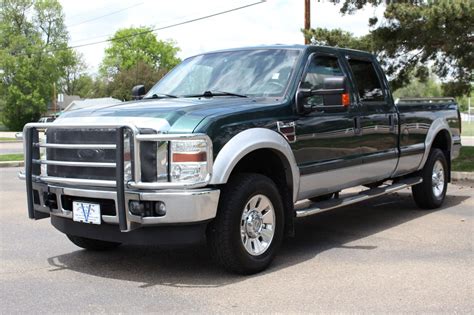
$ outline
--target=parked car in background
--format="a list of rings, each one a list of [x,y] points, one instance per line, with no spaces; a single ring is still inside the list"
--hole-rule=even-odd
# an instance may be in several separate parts
[[[56,118],[52,116],[44,116],[46,117],[42,117],[37,121],[40,123],[46,123],[53,122]]]

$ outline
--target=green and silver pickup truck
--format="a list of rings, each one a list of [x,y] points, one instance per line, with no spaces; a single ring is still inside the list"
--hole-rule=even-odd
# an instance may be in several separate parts
[[[295,219],[411,187],[415,203],[424,210],[440,207],[444,201],[450,176],[451,160],[457,157],[461,148],[459,111],[454,99],[446,98],[393,100],[387,79],[374,56],[366,52],[319,46],[288,46],[279,45],[226,50],[202,54],[186,59],[145,94],[143,86],[133,88],[134,101],[73,111],[63,115],[53,123],[26,125],[24,129],[25,171],[21,176],[26,180],[28,212],[31,219],[51,218],[52,225],[80,247],[92,250],[107,250],[122,244],[185,244],[207,240],[214,259],[227,270],[243,274],[259,272],[271,263],[284,237],[293,235]],[[357,192],[343,190],[357,186],[367,187]]]

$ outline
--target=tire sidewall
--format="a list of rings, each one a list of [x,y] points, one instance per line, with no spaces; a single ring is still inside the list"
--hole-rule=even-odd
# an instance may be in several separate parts
[[[429,195],[428,195],[432,202],[438,206],[442,204],[445,198],[447,190],[448,182],[447,180],[448,176],[447,162],[444,154],[440,149],[435,149],[432,155],[427,168],[426,169],[424,174],[425,178],[424,180],[428,180],[429,190]],[[442,194],[438,198],[434,193],[432,187],[432,174],[434,166],[438,160],[440,161],[443,167],[444,179],[444,185]]]
[[[263,268],[270,263],[282,240],[284,227],[284,217],[283,204],[277,188],[273,182],[267,177],[260,175],[253,181],[243,189],[235,194],[230,202],[233,206],[233,209],[230,209],[233,223],[231,231],[232,235],[231,240],[231,246],[236,249],[236,257],[245,269],[259,269]],[[267,197],[272,203],[275,213],[275,233],[269,248],[263,254],[254,256],[248,253],[242,244],[240,226],[241,219],[245,206],[252,197],[259,194]]]

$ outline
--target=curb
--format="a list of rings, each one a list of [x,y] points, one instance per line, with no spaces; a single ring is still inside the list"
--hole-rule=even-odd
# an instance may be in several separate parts
[[[0,168],[9,167],[20,167],[24,166],[24,161],[8,161],[6,162],[0,162]]]
[[[13,143],[21,143],[24,141],[20,140],[0,140],[0,144]]]
[[[474,172],[453,172],[455,171],[451,172],[451,179],[454,181],[470,181],[474,182]]]

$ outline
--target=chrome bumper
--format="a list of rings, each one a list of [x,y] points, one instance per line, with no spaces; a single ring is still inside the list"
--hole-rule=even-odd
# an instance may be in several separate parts
[[[125,191],[125,220],[129,227],[127,231],[133,230],[142,226],[154,226],[176,224],[187,224],[205,221],[214,218],[216,215],[220,192],[220,190],[203,188],[204,189],[184,190],[166,190],[150,192],[148,191]],[[62,201],[64,197],[75,199],[79,201],[83,198],[91,198],[103,200],[113,200],[115,205],[116,215],[102,215],[102,222],[106,224],[119,224],[120,220],[120,213],[118,210],[118,200],[116,191],[83,189],[55,186],[42,183],[33,183],[32,188],[35,197],[33,203],[34,211],[39,215],[44,214],[44,218],[50,215],[71,219],[72,221],[73,216],[72,209],[66,209]],[[143,217],[132,214],[129,210],[129,202],[134,200],[141,201],[160,201],[164,203],[166,207],[166,215],[158,217]],[[50,200],[55,200],[53,206]]]

